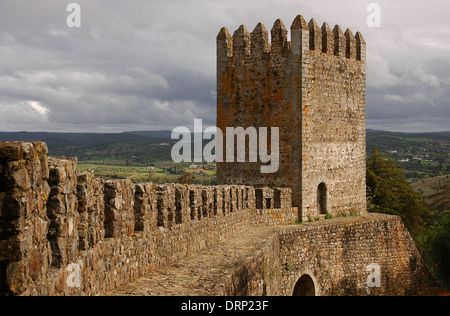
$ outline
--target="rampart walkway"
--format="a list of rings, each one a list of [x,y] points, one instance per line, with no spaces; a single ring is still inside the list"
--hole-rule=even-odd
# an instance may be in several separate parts
[[[247,228],[238,235],[225,240],[215,247],[204,251],[200,254],[183,259],[171,266],[153,271],[147,276],[117,290],[106,293],[104,294],[108,296],[219,296],[224,295],[225,284],[236,271],[250,261],[267,246],[273,242],[274,235],[281,230],[296,228],[291,226],[282,226],[278,227],[258,227]]]

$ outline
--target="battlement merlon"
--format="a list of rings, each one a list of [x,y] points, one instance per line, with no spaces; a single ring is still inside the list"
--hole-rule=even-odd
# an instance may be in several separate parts
[[[243,24],[236,30],[232,37],[226,27],[222,28],[217,38],[217,49],[218,65],[223,66],[231,64],[251,64],[263,60],[270,61],[275,65],[281,57],[298,56],[309,51],[319,54],[325,54],[333,56],[337,58],[346,58],[352,60],[356,60],[362,63],[366,64],[366,43],[360,31],[355,34],[349,29],[344,33],[338,24],[331,30],[330,26],[325,22],[321,28],[313,18],[308,24],[302,15],[298,15],[293,22],[291,28],[291,41],[288,41],[288,31],[283,22],[279,19],[275,22],[271,32],[271,41],[269,41],[269,34],[266,28],[262,23],[259,22],[251,34]]]

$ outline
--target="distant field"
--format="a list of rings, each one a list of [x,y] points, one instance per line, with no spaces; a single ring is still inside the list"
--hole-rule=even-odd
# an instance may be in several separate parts
[[[89,163],[80,163],[78,166],[78,170],[94,170],[96,176],[108,179],[129,179],[137,182],[141,182],[170,183],[176,182],[176,180],[182,175],[170,174],[164,171],[164,170],[160,168],[141,167],[131,166],[127,166],[105,165]],[[194,169],[187,169],[183,172],[192,173],[200,181],[202,177],[209,178],[215,178],[216,170]]]
[[[432,178],[444,175],[450,174],[450,138],[449,133],[418,133],[414,134],[398,133],[378,131],[368,131],[367,136],[367,150],[369,155],[375,145],[382,152],[387,154],[402,166],[410,183],[414,183],[422,179]]]
[[[216,171],[214,170],[197,169],[196,169],[186,169],[185,172],[190,173],[194,173],[192,174],[199,173],[203,173],[210,176],[214,176],[216,173]]]
[[[144,167],[122,166],[105,165],[93,164],[84,164],[82,163],[78,165],[78,170],[94,170],[96,176],[101,177],[108,179],[115,178],[125,179],[140,180],[144,181],[149,178],[150,171],[150,167]],[[155,170],[155,173],[162,172],[162,170]]]
[[[441,211],[446,210],[450,210],[450,175],[445,175],[437,177],[421,180],[416,182],[412,184],[413,189],[423,195],[427,203]]]
[[[396,136],[393,138],[409,142],[424,143],[432,143],[433,141],[432,139],[421,137],[408,137]]]
[[[97,175],[114,178],[126,177],[138,181],[147,179],[150,174],[150,166],[158,167],[153,174],[160,181],[165,181],[164,177],[177,180],[180,169],[194,174],[197,180],[210,180],[214,178],[215,171],[209,170],[186,170],[190,163],[175,167],[171,155],[172,146],[177,142],[171,139],[171,131],[143,132],[135,132],[104,134],[76,133],[30,133],[24,132],[14,133],[0,132],[0,141],[44,141],[48,144],[49,156],[60,157],[77,157],[82,169],[95,169]],[[398,133],[382,131],[367,130],[367,155],[369,156],[374,146],[400,164],[404,169],[409,182],[413,183],[419,180],[450,174],[450,132],[432,133]],[[172,173],[170,174],[163,172],[163,168]]]

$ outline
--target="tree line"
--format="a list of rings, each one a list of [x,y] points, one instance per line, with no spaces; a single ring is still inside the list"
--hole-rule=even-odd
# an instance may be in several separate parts
[[[427,262],[431,272],[442,287],[450,291],[450,257],[448,256],[450,248],[450,214],[449,209],[434,209],[423,201],[422,195],[414,190],[408,182],[405,172],[399,164],[395,161],[379,151],[375,146],[367,160],[367,188],[368,210],[370,212],[382,213],[400,216],[413,237],[420,251]]]

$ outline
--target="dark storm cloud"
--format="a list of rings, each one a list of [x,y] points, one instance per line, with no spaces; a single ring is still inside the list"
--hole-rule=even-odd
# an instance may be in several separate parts
[[[147,129],[162,128],[184,124],[191,124],[196,116],[202,117],[214,124],[214,99],[210,93],[215,89],[214,74],[214,59],[204,46],[208,37],[203,38],[195,29],[185,29],[181,26],[170,27],[179,23],[177,16],[168,21],[165,16],[158,16],[167,4],[160,2],[137,1],[125,6],[123,1],[78,1],[82,8],[82,29],[69,29],[66,25],[66,1],[41,1],[30,5],[28,1],[18,1],[10,4],[0,3],[0,12],[10,14],[0,21],[1,38],[0,51],[0,129],[58,129],[62,126],[66,129],[94,130],[99,129]],[[210,50],[215,50],[213,39]]]
[[[303,14],[307,20],[314,17],[318,23],[340,24],[344,30],[348,27],[363,33],[368,44],[368,127],[395,130],[449,130],[450,106],[450,65],[448,57],[450,50],[450,26],[446,14],[450,8],[448,1],[432,0],[425,3],[417,1],[320,0],[314,1],[268,0],[264,1],[164,0],[149,1],[89,0],[68,1],[56,0],[5,0],[0,2],[0,130],[97,131],[116,131],[146,129],[169,129],[180,125],[191,126],[195,118],[202,118],[206,124],[213,125],[215,121],[215,66],[216,60],[215,39],[220,27],[227,26],[231,33],[243,23],[251,31],[258,22],[263,22],[269,30],[276,18],[282,18],[288,28],[297,14]],[[66,7],[71,2],[80,3],[82,10],[82,26],[79,30],[66,27]],[[382,7],[382,28],[368,28],[366,5],[377,1]]]

